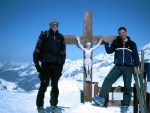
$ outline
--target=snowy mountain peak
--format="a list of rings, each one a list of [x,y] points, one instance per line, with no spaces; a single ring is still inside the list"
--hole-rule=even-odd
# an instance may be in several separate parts
[[[144,62],[150,62],[150,42],[141,49],[144,50]],[[139,53],[139,54],[141,60],[141,50]]]
[[[1,65],[1,69],[4,70],[12,68],[13,66],[10,61],[6,61]]]
[[[8,82],[2,79],[0,79],[0,90],[4,90],[13,91],[25,91],[23,89],[19,88],[17,84],[10,82]]]
[[[143,50],[150,50],[150,42],[141,49]]]

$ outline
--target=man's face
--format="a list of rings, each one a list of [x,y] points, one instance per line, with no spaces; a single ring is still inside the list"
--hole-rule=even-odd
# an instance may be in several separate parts
[[[119,36],[120,36],[122,40],[126,39],[126,31],[124,30],[120,30],[119,32]]]
[[[58,30],[58,23],[54,23],[50,25],[52,30],[55,32]]]

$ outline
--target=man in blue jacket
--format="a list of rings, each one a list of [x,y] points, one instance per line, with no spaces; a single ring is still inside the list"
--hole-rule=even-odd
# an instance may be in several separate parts
[[[124,27],[120,27],[118,30],[118,34],[119,34],[110,46],[109,45],[105,37],[102,37],[102,39],[105,44],[105,48],[107,53],[110,54],[114,52],[115,52],[114,57],[114,62],[115,66],[113,68],[106,77],[102,85],[101,91],[99,92],[99,96],[95,97],[93,97],[93,101],[100,106],[104,107],[105,99],[109,93],[109,91],[111,88],[113,83],[116,82],[119,77],[123,76],[124,86],[123,101],[121,107],[121,113],[127,113],[128,108],[130,104],[131,98],[131,87],[132,77],[132,73],[137,74],[138,72],[139,61],[139,57],[136,44],[132,41],[130,39],[126,34],[126,28]]]

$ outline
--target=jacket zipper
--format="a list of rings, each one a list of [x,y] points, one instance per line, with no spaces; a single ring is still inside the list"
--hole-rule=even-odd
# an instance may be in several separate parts
[[[56,37],[55,36],[55,32],[54,35],[54,54],[55,56],[55,41]],[[55,61],[55,57],[54,56],[54,61]]]
[[[123,60],[122,65],[124,65],[124,54],[125,42],[123,42]]]
[[[133,65],[132,58],[131,59],[131,65]]]

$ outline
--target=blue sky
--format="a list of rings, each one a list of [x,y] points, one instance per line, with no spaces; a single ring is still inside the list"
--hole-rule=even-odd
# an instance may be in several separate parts
[[[22,62],[32,62],[32,54],[41,29],[48,30],[49,28],[49,22],[51,18],[56,18],[60,22],[59,31],[64,35],[83,35],[83,27],[84,11],[92,11],[93,15],[93,35],[108,36],[116,36],[118,35],[117,31],[120,26],[126,27],[128,36],[130,36],[132,40],[136,42],[139,49],[150,42],[150,0],[0,0],[0,57],[0,61],[5,60],[10,60]],[[74,60],[79,59],[83,57],[83,52],[78,48],[74,45],[67,45],[67,58]],[[99,48],[94,51],[94,56],[99,54],[105,51],[102,44]]]

